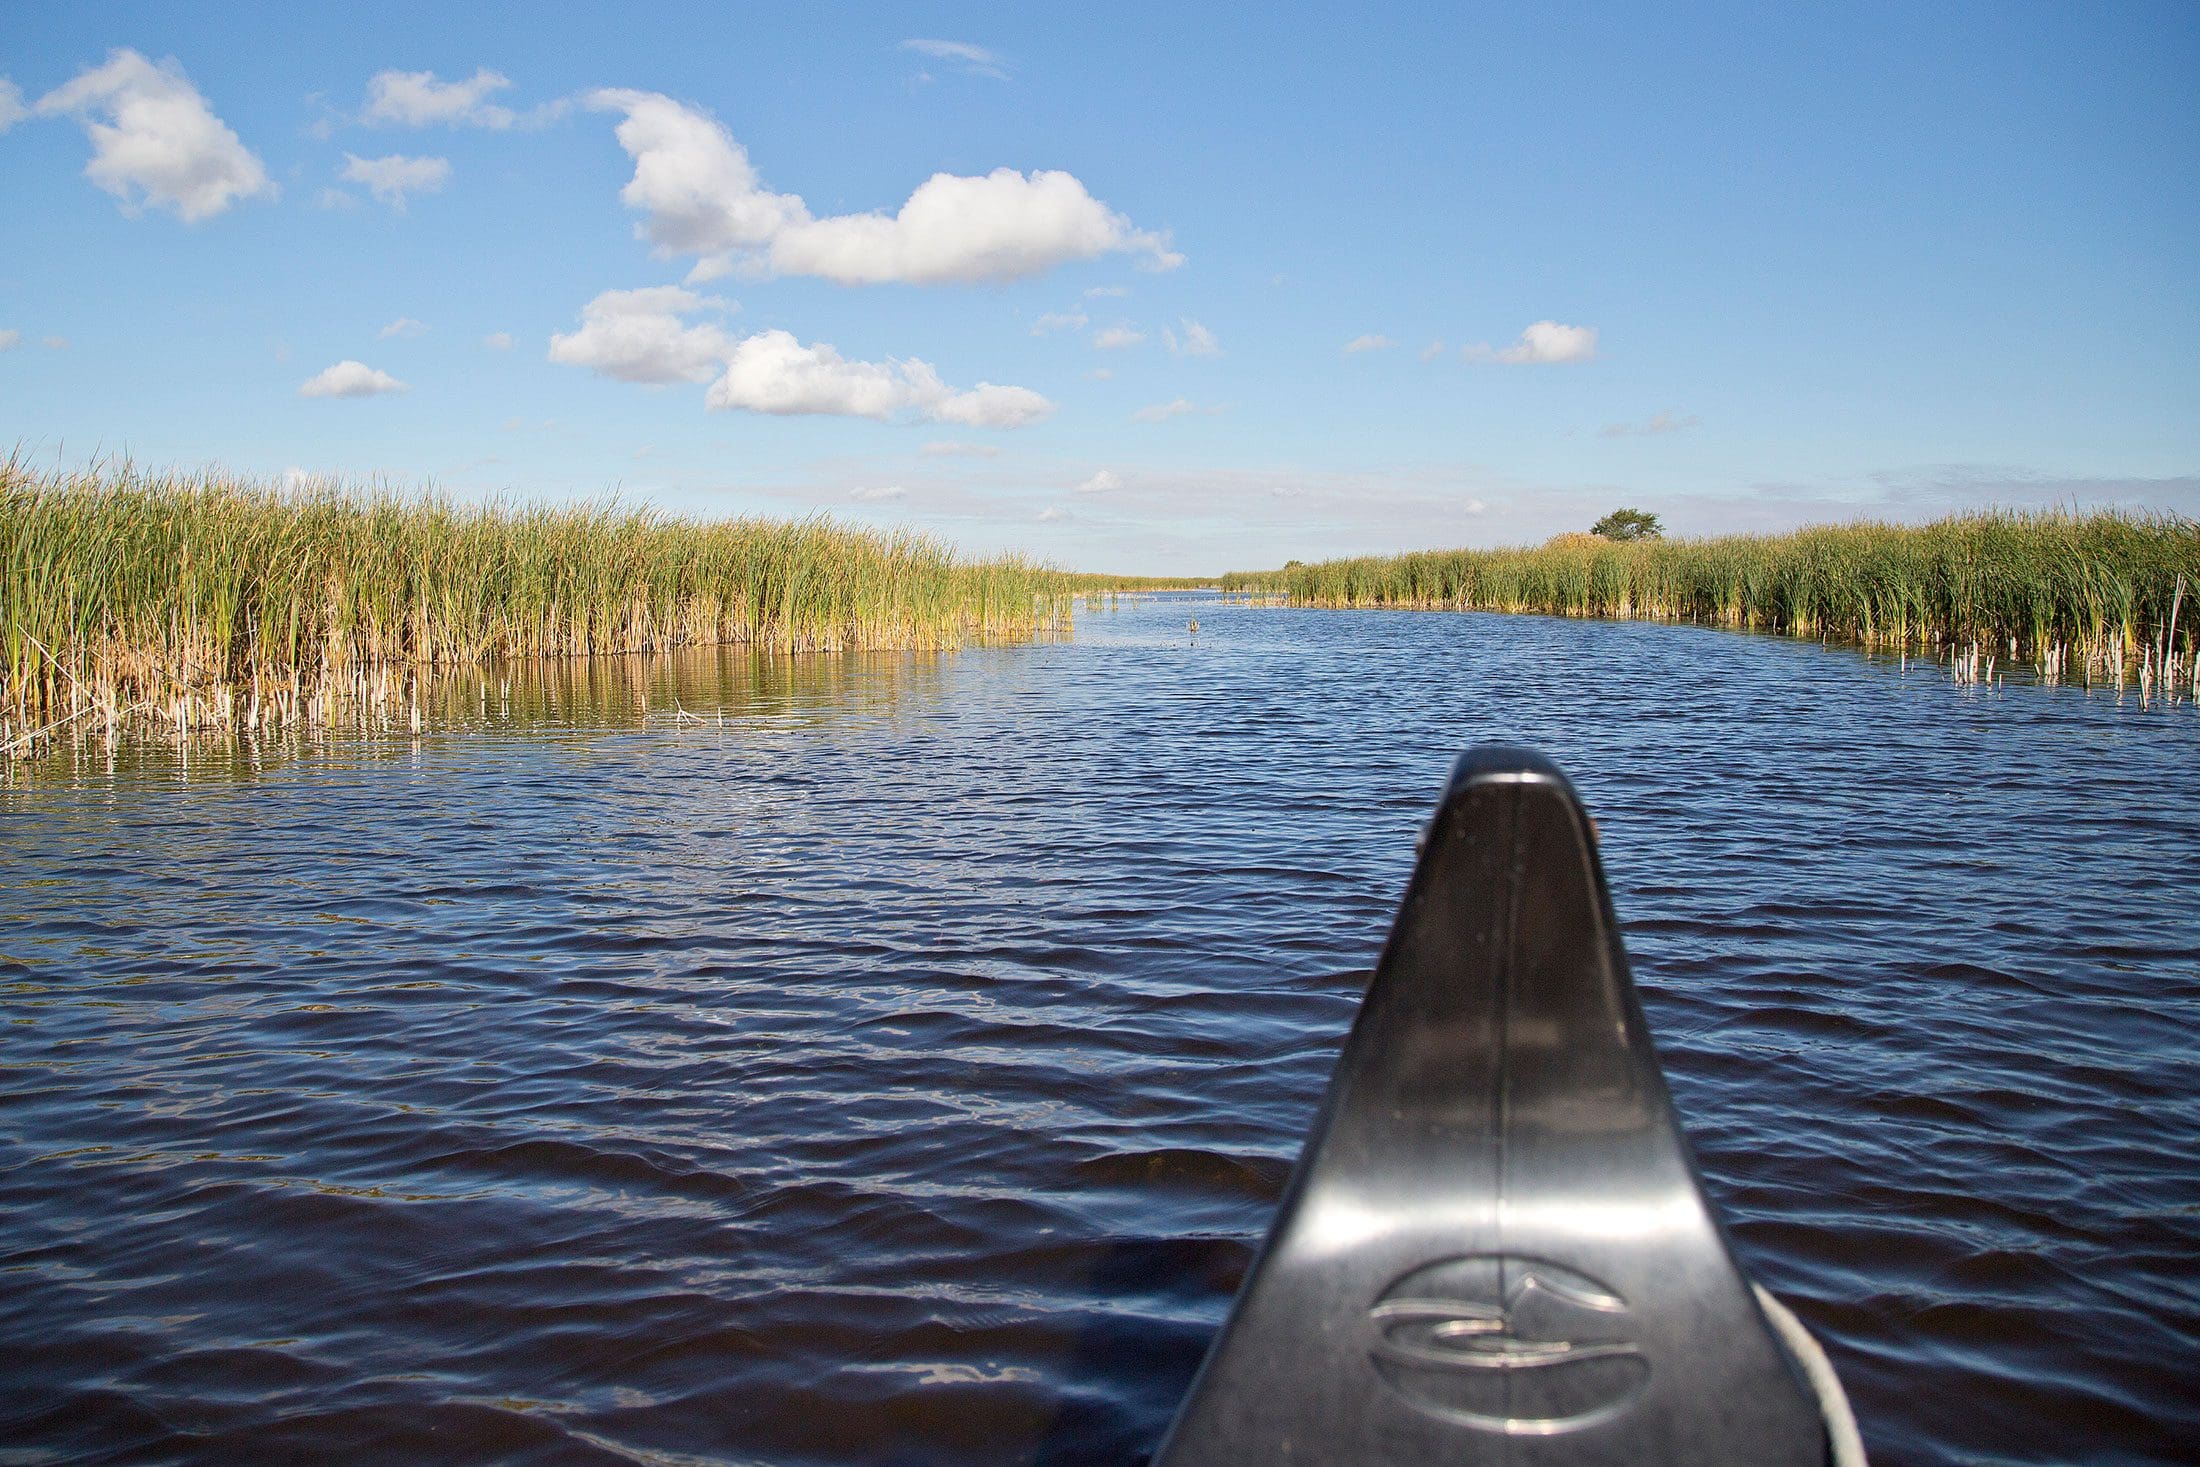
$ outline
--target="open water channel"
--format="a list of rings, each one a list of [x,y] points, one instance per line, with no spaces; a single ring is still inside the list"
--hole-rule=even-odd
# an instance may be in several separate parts
[[[461,691],[425,732],[262,752],[47,764],[0,792],[0,1463],[181,1461],[1131,1463],[1154,1447],[1265,1231],[1454,755],[1487,739],[1534,745],[1566,767],[1602,825],[1605,863],[1675,1099],[1745,1262],[1828,1342],[1878,1463],[2191,1461],[2200,1415],[2200,713],[2062,687],[1957,688],[1936,668],[1714,630],[1473,615],[1287,612],[1165,596],[1081,618],[1072,641],[929,656],[770,658],[716,651]]]

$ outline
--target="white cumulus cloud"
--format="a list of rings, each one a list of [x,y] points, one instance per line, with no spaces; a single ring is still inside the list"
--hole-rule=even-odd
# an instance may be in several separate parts
[[[370,79],[364,121],[419,126],[441,123],[503,129],[512,126],[516,116],[509,108],[487,102],[489,96],[512,86],[508,78],[482,67],[467,81],[439,82],[432,71],[412,72],[385,70]]]
[[[917,188],[894,216],[874,212],[798,222],[772,239],[768,260],[776,273],[814,275],[844,283],[959,283],[1012,280],[1042,273],[1060,264],[1119,250],[1139,250],[1164,267],[1181,261],[1156,236],[1132,230],[1128,221],[1093,198],[1078,179],[1064,171],[1035,171],[1028,175],[1003,167],[979,178],[937,173]]]
[[[380,339],[405,338],[415,338],[426,333],[429,328],[423,323],[411,317],[401,317],[394,320],[377,332]]]
[[[804,346],[789,332],[773,329],[745,339],[733,350],[724,375],[712,386],[707,402],[714,409],[740,408],[777,415],[834,414],[884,419],[908,405],[937,378],[913,378],[906,363],[847,361],[828,343]]]
[[[725,309],[729,303],[672,285],[640,289],[604,291],[582,308],[582,326],[575,332],[552,335],[548,356],[549,361],[586,367],[619,380],[649,384],[708,381],[734,349],[730,337],[713,323],[689,325],[684,318],[705,309]]]
[[[1509,364],[1557,364],[1583,362],[1595,358],[1599,335],[1596,328],[1567,325],[1545,319],[1527,326],[1513,345],[1496,351],[1484,343],[1471,344],[1462,350],[1467,360],[1486,361],[1493,360]]]
[[[775,329],[748,337],[733,347],[723,376],[712,385],[706,401],[712,409],[742,409],[778,415],[831,414],[883,419],[905,410],[932,421],[1008,429],[1037,421],[1054,411],[1053,403],[1031,389],[983,383],[968,391],[956,391],[942,382],[932,365],[915,359],[876,363],[845,359],[831,344],[802,345],[791,333]]]
[[[347,163],[340,175],[346,181],[364,184],[376,200],[405,213],[408,194],[440,192],[452,171],[448,160],[440,157],[411,157],[395,154],[376,159],[365,159],[346,152]]]
[[[41,116],[70,115],[81,121],[93,145],[93,156],[84,173],[96,185],[119,199],[126,214],[145,206],[168,208],[190,223],[224,212],[236,199],[277,192],[260,161],[219,118],[173,60],[156,65],[131,49],[114,50],[104,66],[88,69],[39,100],[34,110]]]
[[[1211,356],[1220,354],[1219,345],[1212,331],[1196,320],[1180,317],[1181,337],[1174,331],[1164,327],[1163,334],[1168,349],[1172,354],[1188,356]]]
[[[1394,340],[1384,335],[1370,333],[1360,335],[1347,342],[1343,348],[1344,354],[1354,354],[1387,349],[1397,345]]]
[[[1063,263],[1120,251],[1140,255],[1157,270],[1183,263],[1162,235],[1140,230],[1096,199],[1068,172],[1001,168],[981,177],[933,174],[897,210],[814,218],[800,196],[766,190],[742,146],[711,115],[655,93],[605,88],[588,94],[588,106],[624,114],[615,135],[635,162],[635,175],[621,191],[621,201],[645,216],[637,231],[664,253],[727,256],[763,274],[816,276],[845,284],[999,282],[1036,275]]]
[[[758,251],[808,211],[799,198],[764,190],[745,151],[714,118],[655,93],[603,89],[588,95],[589,106],[625,114],[614,132],[621,146],[635,161],[635,176],[620,190],[623,203],[647,216],[637,231],[665,253],[712,254],[731,250]]]
[[[346,359],[324,370],[301,385],[299,395],[305,397],[331,397],[342,398],[365,397],[408,390],[408,385],[388,374],[355,360]]]

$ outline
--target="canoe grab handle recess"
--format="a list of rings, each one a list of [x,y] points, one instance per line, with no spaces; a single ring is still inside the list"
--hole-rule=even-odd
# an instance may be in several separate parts
[[[1461,758],[1428,829],[1398,915],[1270,1234],[1160,1451],[1155,1467],[1296,1463],[1501,1463],[1511,1467],[1588,1467],[1592,1464],[1844,1464],[1863,1460],[1836,1381],[1806,1334],[1770,1319],[1717,1222],[1676,1119],[1634,989],[1589,820],[1565,775],[1532,751],[1485,745]]]

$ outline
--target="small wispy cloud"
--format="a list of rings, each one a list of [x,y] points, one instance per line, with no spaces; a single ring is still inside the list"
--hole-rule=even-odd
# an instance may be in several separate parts
[[[919,451],[922,455],[930,457],[956,457],[961,456],[987,458],[997,457],[1001,451],[998,445],[950,440],[936,440],[924,444]]]
[[[1502,349],[1494,349],[1486,343],[1473,343],[1462,349],[1466,360],[1539,365],[1574,363],[1592,360],[1597,355],[1598,333],[1597,328],[1574,326],[1544,319],[1526,327],[1514,344]]]
[[[66,337],[50,334],[42,337],[41,342],[42,346],[50,350],[63,350],[69,348],[70,342]]]
[[[995,51],[970,43],[941,39],[914,38],[901,41],[900,49],[947,63],[968,74],[983,76],[998,80],[1008,80],[1007,62]]]
[[[1368,333],[1356,337],[1346,343],[1342,349],[1344,354],[1356,354],[1389,349],[1397,344],[1395,340],[1385,335]]]
[[[368,100],[361,119],[367,122],[419,127],[435,124],[474,126],[499,130],[510,128],[518,118],[510,108],[486,101],[490,95],[511,88],[512,82],[501,74],[482,67],[466,81],[441,82],[432,71],[412,72],[384,70],[369,81]]]
[[[1121,488],[1122,481],[1118,475],[1108,469],[1101,469],[1084,481],[1075,486],[1075,492],[1085,494],[1102,493]]]
[[[1122,285],[1092,286],[1082,293],[1087,299],[1113,298],[1124,298],[1130,294],[1130,288]]]
[[[1607,425],[1600,430],[1601,436],[1612,438],[1628,436],[1653,436],[1684,431],[1700,426],[1700,418],[1695,415],[1683,415],[1665,411],[1659,411],[1640,423],[1619,422]]]
[[[1128,348],[1142,343],[1146,338],[1145,333],[1127,325],[1118,325],[1100,330],[1092,339],[1092,346],[1102,350],[1116,350]]]
[[[1219,409],[1203,407],[1182,396],[1168,402],[1140,407],[1130,415],[1133,421],[1149,423],[1155,423],[1197,413],[1214,413]]]
[[[482,344],[485,348],[498,351],[509,350],[514,344],[514,339],[510,332],[498,331],[486,335],[482,340]]]
[[[1082,309],[1073,309],[1068,311],[1048,312],[1039,317],[1031,327],[1031,335],[1040,336],[1062,331],[1080,330],[1089,324],[1089,316]]]
[[[0,351],[6,351],[15,349],[20,345],[22,338],[21,329],[14,328],[0,329]]]
[[[903,486],[897,485],[855,487],[851,492],[851,498],[860,502],[873,503],[905,498],[907,491]]]
[[[1058,506],[1046,506],[1037,517],[1040,523],[1056,523],[1070,520],[1075,517],[1065,508]]]
[[[1175,330],[1164,327],[1163,334],[1167,348],[1173,355],[1194,356],[1218,356],[1221,350],[1213,332],[1198,321],[1180,317],[1181,338]]]
[[[1440,338],[1429,342],[1418,354],[1420,362],[1427,363],[1435,361],[1442,355],[1445,349],[1445,344]]]
[[[407,384],[382,371],[355,360],[347,359],[329,367],[300,385],[299,396],[311,398],[348,398],[367,397],[409,390]]]
[[[16,123],[30,115],[24,102],[23,95],[18,86],[8,78],[0,77],[0,133],[5,133]]]
[[[380,339],[406,338],[416,338],[426,333],[429,328],[419,320],[408,317],[400,317],[386,325],[377,333]]]
[[[447,159],[439,157],[411,157],[395,154],[376,159],[368,159],[346,153],[347,163],[340,175],[343,180],[364,185],[375,199],[400,213],[406,212],[408,199],[411,194],[440,192],[450,177],[451,166]]]

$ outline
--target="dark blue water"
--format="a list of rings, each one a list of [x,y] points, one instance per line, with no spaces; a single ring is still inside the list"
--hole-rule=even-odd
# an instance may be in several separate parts
[[[1711,630],[1470,615],[1295,612],[1163,599],[1082,619],[1075,642],[927,657],[756,659],[734,651],[464,685],[423,737],[47,764],[0,801],[0,1461],[1133,1462],[1157,1442],[1266,1226],[1453,756],[1474,741],[1524,741],[1558,758],[1589,800],[1674,1094],[1747,1263],[1828,1342],[1879,1462],[2190,1461],[2200,1412],[2200,714],[2062,688],[1956,689],[1934,670]]]

